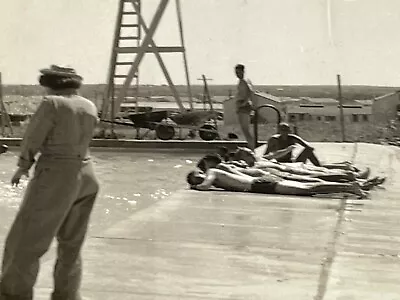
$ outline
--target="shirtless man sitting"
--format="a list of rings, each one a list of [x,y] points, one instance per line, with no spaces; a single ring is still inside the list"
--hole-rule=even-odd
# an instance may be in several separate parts
[[[300,137],[296,135],[291,133],[290,126],[286,123],[283,122],[278,125],[278,134],[273,135],[268,141],[267,149],[265,153],[267,156],[267,158],[275,158],[279,162],[293,162],[292,153],[295,144],[299,144],[304,147],[304,150],[300,153],[298,157],[294,158],[294,161],[299,162],[305,162],[309,159],[313,165],[319,166],[321,165],[318,159],[314,153],[314,148],[307,142]]]
[[[269,160],[274,159],[278,162],[283,163],[289,163],[298,162],[305,163],[308,159],[316,167],[322,167],[330,169],[340,169],[354,171],[359,171],[359,170],[347,162],[328,164],[321,164],[314,152],[314,148],[306,141],[297,135],[291,133],[290,126],[286,123],[283,122],[278,125],[278,134],[273,135],[269,140],[267,144],[267,148],[263,156],[265,158]],[[296,157],[293,157],[293,151],[297,146],[298,144],[304,147],[303,151]]]
[[[210,168],[205,173],[199,170],[190,172],[187,176],[187,181],[192,189],[205,191],[213,187],[222,189],[228,191],[257,193],[308,196],[319,194],[342,193],[351,193],[363,198],[367,195],[361,190],[360,186],[357,182],[349,183],[327,183],[311,182],[307,183],[280,179],[276,179],[260,177],[254,177],[247,175],[237,173],[237,174],[214,168]]]

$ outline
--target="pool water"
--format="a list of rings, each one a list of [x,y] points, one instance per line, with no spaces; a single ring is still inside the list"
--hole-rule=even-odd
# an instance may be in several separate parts
[[[94,209],[91,221],[89,234],[94,235],[99,234],[114,224],[126,218],[133,213],[169,196],[178,190],[187,188],[185,180],[186,174],[194,168],[201,154],[180,152],[127,152],[93,151],[92,156],[95,167],[96,174],[101,184],[101,190]],[[0,236],[4,236],[15,216],[28,182],[25,178],[18,187],[12,187],[10,183],[11,176],[16,169],[17,152],[9,152],[0,156],[0,215],[1,219]]]

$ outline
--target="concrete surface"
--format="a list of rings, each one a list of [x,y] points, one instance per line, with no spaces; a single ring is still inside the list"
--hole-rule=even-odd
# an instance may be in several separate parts
[[[84,249],[84,279],[82,291],[86,300],[137,299],[141,300],[168,299],[200,299],[337,300],[389,300],[400,299],[400,256],[399,252],[400,240],[399,218],[400,206],[397,195],[400,190],[399,182],[400,152],[398,148],[364,144],[316,144],[317,152],[324,161],[352,160],[361,166],[370,166],[374,174],[384,174],[389,177],[383,188],[371,191],[371,199],[361,200],[339,197],[294,197],[221,192],[202,192],[183,190],[164,200],[121,221],[98,236],[89,236]],[[48,299],[52,284],[51,275],[53,264],[52,259],[45,259],[37,286],[37,299]],[[185,188],[184,178],[177,178]]]

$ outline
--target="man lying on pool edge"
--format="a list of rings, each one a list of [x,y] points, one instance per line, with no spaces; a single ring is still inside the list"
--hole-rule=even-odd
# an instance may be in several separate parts
[[[220,156],[215,154],[205,155],[198,163],[197,168],[206,173],[208,169],[214,168],[229,172],[230,173],[246,175],[254,177],[261,177],[265,179],[278,180],[286,180],[302,182],[310,182],[326,184],[330,182],[348,182],[357,181],[363,190],[369,190],[378,185],[382,184],[386,178],[376,177],[369,179],[356,179],[354,175],[352,179],[350,179],[344,176],[340,176],[333,174],[320,175],[320,173],[313,174],[313,172],[309,173],[313,175],[304,175],[294,174],[290,172],[272,168],[259,168],[252,166],[243,166],[222,162]],[[331,180],[323,180],[323,178],[327,178]]]
[[[211,168],[204,172],[197,170],[190,172],[187,176],[187,182],[192,189],[203,191],[209,190],[213,187],[225,190],[225,191],[244,192],[267,194],[296,195],[303,196],[310,196],[318,194],[347,193],[355,194],[361,198],[365,198],[368,194],[362,190],[359,182],[343,183],[338,183],[332,182],[328,183],[314,182],[300,182],[296,181],[272,178],[255,177],[239,173],[232,173],[215,168]]]
[[[279,165],[282,166],[293,167],[297,168],[300,166],[308,170],[318,171],[322,171],[335,170],[350,171],[358,173],[359,177],[365,179],[369,176],[370,169],[366,167],[366,170],[362,171],[354,165],[348,161],[331,163],[325,163],[320,166],[316,166],[299,162],[278,162],[273,154],[268,154],[261,157],[256,156],[255,152],[250,149],[243,147],[237,147],[234,151],[230,151],[225,147],[219,147],[216,153],[226,162],[233,163],[239,165],[241,160],[242,161],[246,159],[244,157],[252,156],[248,159],[255,162],[257,161],[270,162],[277,166]],[[291,148],[295,148],[294,144]]]
[[[245,148],[239,148],[230,159],[228,162],[222,162],[221,157],[217,154],[207,155],[200,160],[197,167],[204,171],[207,171],[205,167],[212,168],[218,165],[222,166],[226,164],[231,166],[233,165],[243,170],[256,172],[253,169],[269,172],[285,179],[300,181],[319,181],[317,180],[310,180],[311,178],[316,179],[320,179],[332,182],[347,182],[367,178],[369,174],[369,168],[366,172],[346,171],[341,168],[337,169],[327,169],[327,168],[295,163],[283,164],[261,158],[256,158],[252,150]]]

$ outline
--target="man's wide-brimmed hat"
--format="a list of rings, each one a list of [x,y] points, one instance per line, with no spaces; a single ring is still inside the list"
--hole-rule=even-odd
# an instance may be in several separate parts
[[[55,65],[51,65],[50,68],[41,69],[40,72],[41,73],[44,75],[55,75],[69,77],[81,80],[83,80],[83,77],[77,74],[76,70],[74,68],[63,66]]]

